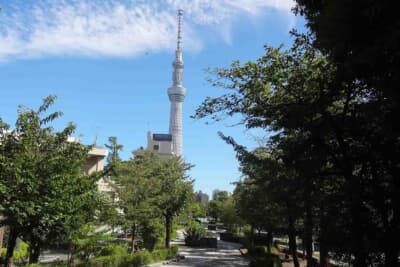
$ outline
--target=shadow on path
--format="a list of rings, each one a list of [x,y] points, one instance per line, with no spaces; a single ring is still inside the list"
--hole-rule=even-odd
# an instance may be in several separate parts
[[[218,248],[198,248],[182,246],[183,245],[179,246],[179,251],[181,255],[185,256],[185,259],[178,262],[171,262],[166,266],[175,267],[208,267],[212,266],[231,267],[247,267],[249,263],[248,260],[241,255],[238,249],[240,248],[240,244],[226,242],[218,240]],[[163,266],[163,264],[156,265],[150,265],[154,267],[159,266]]]

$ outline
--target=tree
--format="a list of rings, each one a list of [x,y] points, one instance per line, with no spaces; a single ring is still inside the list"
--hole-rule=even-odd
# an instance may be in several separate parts
[[[91,224],[83,224],[76,230],[72,236],[71,234],[71,240],[74,246],[74,254],[87,266],[91,257],[98,255],[100,251],[99,248],[99,243],[105,241],[110,238],[108,235],[101,231],[96,231],[96,227]]]
[[[358,120],[364,122],[351,132],[352,140],[343,135],[342,150],[352,154],[351,148],[360,147],[357,157],[362,158],[363,163],[358,163],[358,169],[363,170],[362,179],[353,179],[353,187],[359,187],[353,199],[355,215],[354,230],[355,234],[352,242],[357,249],[353,252],[356,266],[365,266],[368,261],[380,261],[382,247],[385,255],[384,260],[386,266],[396,266],[399,262],[400,245],[397,238],[400,234],[400,201],[398,197],[400,190],[400,185],[395,181],[399,178],[400,168],[397,160],[400,155],[400,146],[397,141],[400,135],[400,129],[397,121],[400,110],[400,97],[398,86],[400,79],[399,64],[398,43],[400,32],[397,26],[399,22],[394,1],[328,1],[320,2],[304,0],[298,0],[296,10],[300,14],[304,15],[307,20],[308,27],[315,37],[313,45],[326,53],[336,68],[334,83],[330,90],[336,92],[341,89],[341,83],[357,84],[356,88],[351,89],[350,94],[358,97],[357,105],[351,104],[353,114],[357,114]],[[368,227],[363,231],[357,225],[362,225],[363,220],[358,218],[357,209],[371,215],[371,219],[377,222],[379,237],[370,237],[367,232]],[[367,208],[359,209],[362,204],[355,204],[362,202],[366,194],[368,201]],[[375,248],[368,248],[367,244],[375,244]],[[369,229],[368,231],[375,234],[375,230]],[[366,97],[359,97],[361,92]]]
[[[297,0],[296,12],[306,18],[308,27],[315,36],[313,45],[329,55],[338,68],[338,79],[351,80],[357,79],[368,84],[370,90],[382,90],[390,102],[394,104],[392,112],[398,111],[400,96],[397,89],[400,77],[400,72],[398,66],[400,57],[397,51],[400,32],[396,25],[400,22],[396,10],[396,3],[391,1],[364,1],[360,0],[350,1],[318,2],[307,0]]]
[[[118,198],[117,205],[121,211],[121,217],[122,225],[130,230],[131,234],[131,251],[134,253],[137,234],[146,226],[150,226],[150,221],[155,219],[161,215],[156,204],[159,169],[161,168],[161,160],[152,153],[145,153],[144,155],[121,163],[116,169],[115,186],[114,185]]]
[[[227,199],[221,202],[221,212],[220,217],[222,222],[227,228],[229,230],[232,232],[238,232],[239,227],[243,226],[243,219],[238,216],[238,213],[234,198],[230,195]]]
[[[268,248],[270,252],[274,233],[278,233],[283,234],[284,223],[282,219],[283,215],[282,209],[280,203],[274,202],[269,193],[264,186],[260,185],[258,179],[252,175],[251,176],[247,176],[241,181],[236,184],[233,196],[238,214],[242,220],[250,226],[250,235],[249,237],[252,245],[254,245],[254,234],[255,230],[259,231],[267,231],[268,235]]]
[[[193,192],[192,182],[186,172],[193,166],[183,162],[181,158],[177,157],[172,157],[161,161],[161,167],[158,174],[159,182],[159,196],[157,204],[165,220],[165,247],[170,247],[170,243],[172,228],[172,224],[173,218],[179,214],[185,206],[190,203]]]
[[[393,258],[393,251],[398,249],[394,246],[382,248],[382,244],[390,244],[394,242],[398,227],[398,187],[395,182],[397,168],[393,164],[397,157],[396,146],[390,148],[387,154],[385,148],[389,143],[394,144],[396,135],[386,134],[381,123],[391,111],[383,95],[359,80],[348,80],[338,81],[338,66],[312,45],[312,37],[297,35],[292,49],[284,51],[280,48],[266,47],[266,55],[255,62],[249,62],[243,65],[235,61],[229,69],[217,69],[213,72],[218,76],[212,83],[229,89],[229,93],[217,98],[207,98],[197,110],[195,117],[200,118],[208,116],[215,120],[238,114],[242,115],[242,121],[248,129],[258,127],[274,132],[266,146],[271,150],[285,170],[290,170],[293,181],[284,175],[290,190],[294,189],[305,209],[305,216],[307,239],[311,238],[310,230],[316,230],[321,244],[327,245],[321,256],[321,265],[325,265],[328,250],[341,255],[353,255],[355,265],[364,267],[367,261],[378,261],[383,252],[386,259]],[[336,224],[329,224],[328,230],[324,228],[331,215],[336,214]],[[339,246],[338,236],[327,234],[340,231],[344,246]],[[312,225],[316,220],[320,221],[317,228]],[[315,187],[314,184],[322,184],[322,188]]]
[[[109,166],[114,166],[122,161],[119,155],[119,152],[123,150],[123,145],[119,144],[118,145],[117,137],[113,136],[110,136],[108,139],[109,144],[105,144],[105,148],[106,146],[108,148],[110,152],[107,158],[107,162]]]
[[[74,132],[75,127],[72,123],[61,131],[57,132],[48,124],[52,122],[60,116],[61,112],[55,112],[46,116],[45,113],[55,100],[55,96],[48,96],[44,100],[42,105],[35,111],[21,106],[18,111],[18,117],[13,130],[0,119],[0,148],[1,152],[0,165],[0,203],[3,203],[0,212],[3,216],[1,224],[9,225],[10,232],[7,247],[6,261],[5,266],[11,266],[13,251],[18,237],[23,237],[30,242],[30,262],[37,262],[41,247],[44,240],[57,236],[64,230],[64,221],[76,221],[76,213],[85,211],[89,215],[88,201],[94,199],[97,191],[95,178],[85,177],[82,173],[82,168],[88,149],[81,144],[67,141],[68,137]]]
[[[214,190],[213,193],[212,200],[208,202],[207,209],[207,215],[212,218],[217,222],[221,219],[221,216],[223,208],[223,203],[228,200],[230,196],[228,191],[222,190]]]
[[[245,147],[238,145],[232,138],[219,135],[229,144],[233,146],[237,154],[237,158],[241,164],[241,169],[243,173],[247,178],[247,185],[240,182],[235,190],[235,197],[244,203],[237,203],[238,210],[242,215],[244,220],[247,220],[251,224],[252,228],[259,227],[259,230],[264,230],[268,231],[269,247],[271,246],[273,232],[277,232],[287,234],[289,238],[289,249],[293,258],[294,266],[299,266],[297,255],[297,250],[296,237],[298,234],[298,223],[303,211],[303,202],[301,196],[301,188],[297,174],[295,170],[284,164],[282,160],[282,151],[276,150],[269,148],[258,148],[252,152],[248,152]],[[255,199],[257,193],[261,193],[261,199]]]
[[[193,219],[194,218],[202,218],[206,217],[206,209],[205,204],[200,203],[195,201],[193,201],[190,206],[190,213]]]

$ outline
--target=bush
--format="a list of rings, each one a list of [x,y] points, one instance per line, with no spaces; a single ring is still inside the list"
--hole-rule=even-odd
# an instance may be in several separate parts
[[[108,250],[104,250],[104,254],[114,250],[115,254],[105,255],[99,256],[91,259],[87,262],[82,262],[74,266],[79,267],[142,267],[152,263],[158,262],[174,258],[178,255],[178,247],[173,245],[170,249],[165,248],[157,249],[152,252],[145,250],[133,254],[129,254],[125,252],[126,247],[119,245],[114,245],[112,246],[108,246]],[[42,265],[32,264],[23,267],[43,267]],[[45,265],[48,267],[52,267],[57,265]],[[122,253],[120,252],[125,251]]]
[[[249,248],[248,252],[255,260],[248,266],[255,267],[281,267],[282,265],[280,260],[278,256],[268,253],[268,247],[266,246],[257,246]]]
[[[188,244],[200,240],[201,238],[206,236],[206,231],[203,226],[200,223],[193,221],[189,224],[188,228],[185,229],[185,243]]]
[[[102,256],[121,255],[127,253],[127,247],[126,245],[111,243],[102,248],[99,254],[101,256]]]
[[[248,250],[248,252],[251,256],[256,257],[263,257],[268,254],[268,247],[264,246],[253,246],[255,247],[250,247]]]
[[[144,225],[141,232],[143,241],[143,247],[151,251],[156,247],[157,243],[161,243],[162,241],[165,237],[164,231],[164,227],[160,221],[156,220],[155,220]]]
[[[18,246],[15,249],[13,253],[13,258],[14,262],[20,262],[27,259],[28,257],[28,252],[29,246],[28,244],[24,242],[20,242]],[[4,259],[5,259],[7,251],[7,249],[6,248],[2,248],[1,258]]]
[[[148,250],[143,250],[137,253],[133,254],[121,253],[123,254],[115,254],[103,256],[96,257],[91,259],[88,264],[86,263],[80,267],[116,267],[141,267],[151,263],[157,262],[169,259],[176,257],[178,253],[178,248],[175,246],[173,246],[169,249],[164,248],[162,249],[157,249],[152,252],[146,251]]]
[[[178,254],[178,247],[176,246],[171,246],[171,248],[165,248],[157,249],[152,252],[151,253],[151,263],[167,260],[175,258]]]

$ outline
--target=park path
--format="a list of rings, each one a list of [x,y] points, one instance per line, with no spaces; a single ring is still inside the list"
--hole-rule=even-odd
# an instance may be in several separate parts
[[[196,248],[184,246],[182,234],[181,236],[178,232],[178,237],[175,242],[179,247],[179,254],[186,257],[178,262],[174,261],[168,263],[166,266],[165,263],[161,263],[150,265],[152,267],[164,266],[175,267],[208,267],[212,266],[221,267],[246,267],[249,265],[249,261],[244,257],[241,254],[239,250],[241,244],[226,242],[218,240],[218,248]]]

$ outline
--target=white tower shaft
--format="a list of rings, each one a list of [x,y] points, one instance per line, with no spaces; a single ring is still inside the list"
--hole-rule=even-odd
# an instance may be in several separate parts
[[[168,94],[171,105],[170,116],[169,132],[172,136],[173,153],[178,156],[183,156],[182,131],[182,108],[184,99],[186,94],[186,89],[182,86],[183,74],[183,63],[181,45],[181,19],[183,14],[183,10],[178,10],[178,34],[177,49],[175,55],[175,59],[173,63],[173,84],[168,90]]]

